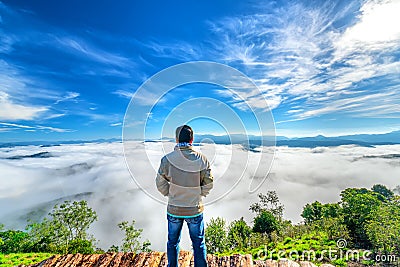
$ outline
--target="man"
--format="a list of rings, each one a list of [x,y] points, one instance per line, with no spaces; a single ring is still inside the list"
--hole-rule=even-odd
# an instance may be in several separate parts
[[[179,245],[183,223],[185,220],[188,226],[194,252],[194,267],[200,267],[207,266],[206,255],[206,248],[204,238],[203,206],[202,197],[205,197],[213,187],[213,178],[211,174],[210,165],[206,157],[192,148],[193,136],[193,131],[190,126],[184,125],[176,129],[176,145],[173,151],[162,158],[156,179],[156,185],[161,194],[168,197],[167,215],[168,225],[168,238],[167,247],[168,267],[178,267]]]

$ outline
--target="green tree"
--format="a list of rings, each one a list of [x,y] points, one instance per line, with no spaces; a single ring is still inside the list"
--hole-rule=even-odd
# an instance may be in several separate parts
[[[277,219],[281,220],[283,217],[284,206],[280,203],[279,198],[276,192],[277,191],[268,191],[266,195],[262,194],[263,193],[258,194],[259,200],[259,202],[252,204],[249,209],[253,212],[257,213],[261,213],[263,211],[268,211],[272,213]]]
[[[211,218],[211,219],[209,223],[207,223],[205,231],[205,241],[207,249],[208,252],[212,254],[224,252],[227,248],[227,227],[226,222],[223,218],[219,217],[215,218],[217,219]]]
[[[373,245],[376,250],[380,252],[389,253],[396,253],[400,252],[399,250],[400,238],[400,206],[393,203],[388,204],[379,206],[371,212],[370,220],[367,222],[366,229],[367,234]]]
[[[237,249],[241,250],[248,247],[249,243],[249,241],[252,231],[250,226],[248,226],[243,217],[241,219],[231,222],[228,228],[228,242],[230,249]]]
[[[393,198],[394,194],[394,192],[389,189],[385,186],[381,184],[376,184],[370,189],[374,192],[382,196],[384,200],[391,200]]]
[[[253,231],[259,233],[266,234],[269,238],[271,233],[278,230],[279,228],[279,222],[271,212],[265,210],[260,212],[254,219]]]
[[[371,219],[371,212],[379,207],[383,203],[380,199],[378,194],[374,192],[364,188],[359,189],[357,188],[348,188],[341,192],[341,202],[343,210],[344,221],[349,231],[350,235],[354,242],[356,247],[365,248],[371,247],[371,243],[366,233],[365,226],[367,221]]]
[[[150,248],[151,243],[147,240],[142,243],[143,242],[140,242],[141,233],[143,232],[143,229],[137,229],[134,227],[135,223],[135,220],[132,220],[131,224],[128,223],[128,221],[124,221],[118,224],[118,226],[125,234],[122,245],[122,251],[127,252],[132,252],[136,253],[143,252],[147,251],[147,252],[151,251]]]
[[[55,205],[52,212],[49,214],[54,222],[59,224],[60,227],[66,227],[67,237],[67,242],[79,239],[86,240],[87,236],[87,231],[90,226],[93,222],[97,220],[97,214],[93,209],[88,206],[87,202],[83,200],[79,202],[75,201],[71,203],[70,201],[66,201],[59,206]]]
[[[301,215],[304,219],[306,224],[310,224],[323,218],[323,206],[320,202],[316,201],[311,204],[306,204],[304,207]]]
[[[63,240],[63,235],[66,235],[63,233],[64,227],[59,228],[54,222],[45,217],[42,222],[38,223],[39,222],[34,222],[28,221],[28,225],[27,225],[26,229],[29,235],[29,239],[31,243],[31,252],[48,252],[61,253],[65,252],[65,246]]]
[[[29,248],[28,235],[27,233],[19,230],[8,230],[6,231],[0,232],[0,238],[2,241],[2,245],[0,245],[0,252],[8,254],[8,253],[12,253],[27,252]]]
[[[328,204],[323,204],[322,209],[322,214],[323,218],[336,218],[342,215],[342,209],[339,203],[326,203]]]
[[[90,243],[93,250],[95,239],[88,235],[87,231],[90,226],[97,218],[96,212],[88,206],[86,201],[72,202],[66,201],[60,205],[56,204],[49,214],[50,218],[46,218],[40,223],[31,222],[27,227],[33,246],[34,251],[46,252],[67,253],[71,250],[83,253],[88,252],[88,244]],[[78,251],[80,247],[83,251]]]

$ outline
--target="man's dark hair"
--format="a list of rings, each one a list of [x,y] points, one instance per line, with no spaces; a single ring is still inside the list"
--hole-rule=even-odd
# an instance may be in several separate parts
[[[179,126],[176,130],[176,138],[177,138],[179,143],[183,143],[185,142],[189,143],[190,142],[193,140],[193,131],[191,127],[187,125],[182,125],[184,126]]]

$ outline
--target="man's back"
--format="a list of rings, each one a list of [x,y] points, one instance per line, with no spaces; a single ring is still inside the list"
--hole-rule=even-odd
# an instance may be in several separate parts
[[[200,213],[204,210],[201,198],[202,196],[206,196],[212,188],[213,179],[210,172],[210,164],[204,155],[192,149],[192,146],[188,145],[189,146],[177,146],[173,151],[162,158],[157,177],[157,186],[161,193],[168,196],[168,207],[167,212],[174,215],[181,216],[186,216],[195,215]]]

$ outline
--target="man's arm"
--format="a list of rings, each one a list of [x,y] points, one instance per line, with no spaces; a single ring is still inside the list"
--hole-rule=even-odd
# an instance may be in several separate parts
[[[158,190],[162,195],[167,196],[168,196],[169,192],[170,181],[168,178],[166,170],[167,168],[167,162],[165,158],[162,158],[159,169],[157,173],[156,180],[156,185]]]
[[[208,161],[206,161],[206,168],[202,170],[201,169],[200,175],[201,181],[200,179],[201,191],[201,195],[204,196],[208,195],[210,191],[213,187],[213,177],[211,173],[210,165]]]

